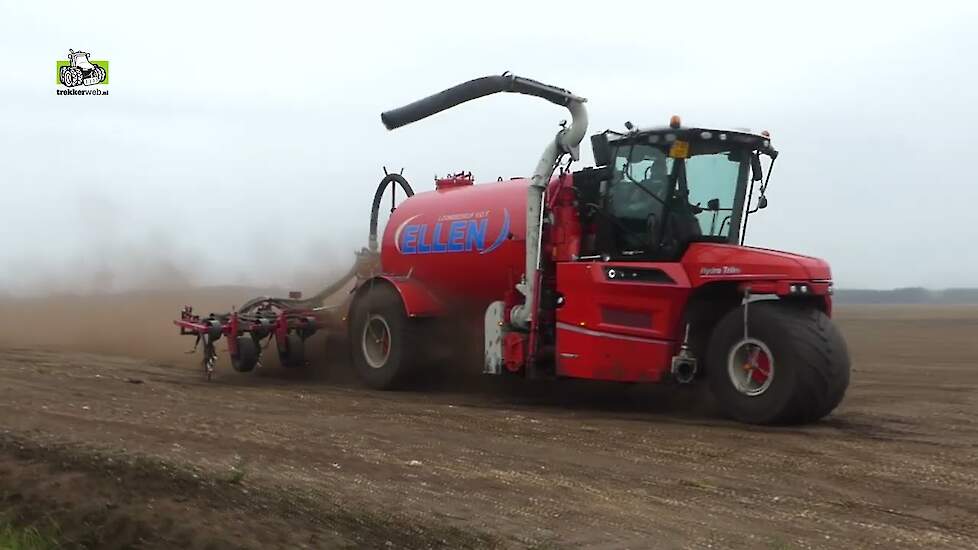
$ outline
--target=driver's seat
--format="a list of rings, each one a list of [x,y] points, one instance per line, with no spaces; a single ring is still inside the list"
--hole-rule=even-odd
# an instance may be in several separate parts
[[[698,219],[691,209],[687,199],[673,194],[667,202],[665,218],[662,228],[661,243],[661,258],[668,260],[678,260],[685,250],[687,244],[691,241],[702,236],[702,230]]]

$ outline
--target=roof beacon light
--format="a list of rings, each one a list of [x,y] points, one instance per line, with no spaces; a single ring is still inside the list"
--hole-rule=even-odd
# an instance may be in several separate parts
[[[672,128],[677,129],[681,126],[681,120],[679,116],[680,115],[672,115],[669,122],[669,126]]]

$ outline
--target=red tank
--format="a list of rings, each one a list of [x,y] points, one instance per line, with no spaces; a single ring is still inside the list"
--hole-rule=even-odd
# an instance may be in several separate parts
[[[483,308],[492,301],[500,299],[518,283],[524,270],[525,252],[527,179],[514,179],[505,181],[472,185],[471,181],[461,184],[456,180],[433,191],[416,194],[399,205],[386,225],[382,242],[381,260],[384,273],[394,276],[406,276],[417,281],[450,305]]]

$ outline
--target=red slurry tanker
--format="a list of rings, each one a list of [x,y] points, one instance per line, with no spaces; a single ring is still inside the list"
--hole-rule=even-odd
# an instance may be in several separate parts
[[[832,281],[828,263],[815,258],[742,245],[749,217],[768,205],[765,195],[777,154],[767,133],[683,126],[677,116],[665,127],[603,132],[590,137],[596,166],[571,170],[587,128],[586,100],[562,89],[507,74],[474,80],[381,115],[387,129],[399,128],[473,99],[504,91],[536,96],[569,109],[572,119],[548,142],[530,178],[475,184],[469,173],[436,180],[436,190],[416,195],[401,174],[387,174],[375,193],[368,244],[347,276],[310,298],[257,298],[231,313],[199,317],[188,307],[177,324],[204,347],[204,365],[209,378],[215,359],[214,342],[225,336],[234,369],[248,372],[261,362],[262,339],[274,340],[284,366],[303,365],[305,339],[318,330],[344,330],[348,335],[354,367],[367,384],[378,389],[393,389],[429,363],[428,335],[452,343],[451,328],[479,326],[484,332],[484,371],[487,375],[684,384],[706,382],[728,416],[750,423],[805,423],[824,417],[840,403],[850,380],[847,347],[832,321]],[[377,214],[388,187],[392,188],[392,214],[378,244]],[[339,306],[323,307],[323,299],[342,290],[350,290]],[[398,185],[409,197],[394,208],[393,193]]]

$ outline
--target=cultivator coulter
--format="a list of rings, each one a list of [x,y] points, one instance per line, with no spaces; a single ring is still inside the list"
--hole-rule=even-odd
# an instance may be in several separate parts
[[[196,339],[193,352],[202,347],[203,353],[202,364],[206,378],[210,381],[217,359],[216,342],[225,337],[232,367],[239,372],[250,372],[261,365],[263,352],[274,342],[280,362],[284,367],[299,367],[305,365],[305,340],[323,328],[320,312],[294,303],[290,300],[260,298],[250,302],[239,311],[221,314],[211,313],[205,317],[195,314],[191,306],[184,306],[180,320],[175,321],[182,335],[194,335]]]
[[[352,281],[370,277],[377,270],[379,261],[376,254],[365,249],[358,252],[355,264],[345,275],[310,298],[304,299],[299,292],[290,293],[289,298],[258,297],[248,301],[239,308],[226,313],[210,313],[204,316],[195,313],[192,306],[184,306],[179,319],[174,321],[182,335],[190,335],[196,338],[191,354],[201,350],[203,354],[201,362],[205,377],[210,380],[214,371],[218,356],[215,344],[223,338],[226,342],[232,368],[238,372],[250,372],[261,366],[264,354],[273,343],[281,366],[289,368],[306,366],[306,340],[319,331],[341,327],[349,305],[349,292],[344,293]],[[333,305],[322,305],[332,297]]]

